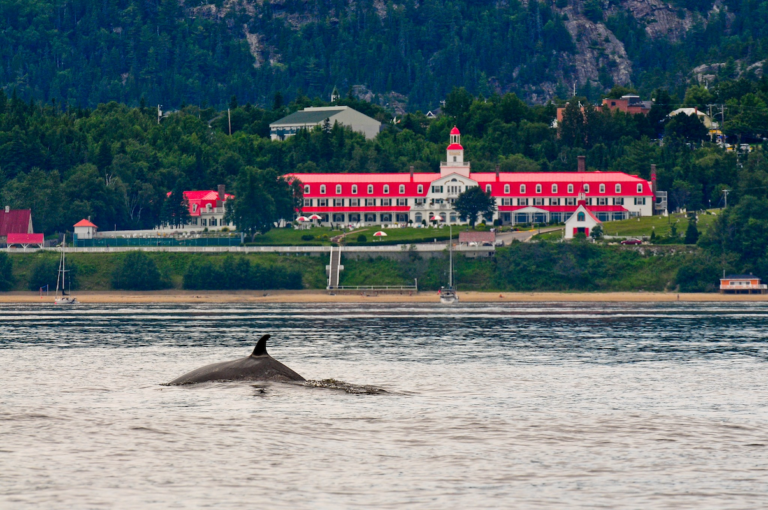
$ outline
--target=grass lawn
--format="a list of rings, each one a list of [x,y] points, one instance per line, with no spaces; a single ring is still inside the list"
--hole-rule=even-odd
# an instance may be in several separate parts
[[[672,214],[668,217],[658,216],[650,216],[602,223],[605,235],[626,237],[641,236],[650,236],[655,227],[656,236],[667,236],[673,223],[677,223],[677,231],[678,235],[684,235],[688,225],[688,219],[686,215],[680,214]],[[698,228],[700,232],[706,231],[720,212],[720,210],[712,210],[713,214],[699,214]]]
[[[264,245],[331,245],[330,238],[343,232],[339,230],[333,230],[327,227],[315,227],[304,230],[298,230],[291,228],[272,229],[265,234],[256,236],[252,243],[247,237],[246,239],[247,244]],[[310,241],[301,240],[304,235],[310,235],[315,238]]]
[[[366,236],[367,240],[366,245],[381,242],[386,242],[387,244],[398,243],[412,243],[433,242],[435,239],[440,240],[447,240],[449,236],[449,227],[435,228],[431,227],[423,228],[403,228],[381,229],[380,226],[364,227],[359,232],[347,237],[347,241],[356,242],[358,236],[362,234]],[[466,227],[458,227],[453,229],[453,235],[454,239],[458,238],[459,232]],[[373,236],[374,232],[383,231],[388,235],[380,239]]]

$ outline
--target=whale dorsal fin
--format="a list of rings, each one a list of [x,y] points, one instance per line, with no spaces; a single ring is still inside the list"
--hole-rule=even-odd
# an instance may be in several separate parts
[[[266,348],[267,340],[272,336],[268,334],[262,336],[258,341],[251,356],[257,356],[268,355]]]

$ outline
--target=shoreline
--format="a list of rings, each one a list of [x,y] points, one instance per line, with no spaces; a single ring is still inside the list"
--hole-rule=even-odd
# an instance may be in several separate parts
[[[421,292],[411,295],[407,293],[370,295],[352,294],[330,295],[327,290],[271,291],[196,291],[169,290],[165,291],[84,291],[72,293],[82,303],[122,303],[126,304],[173,303],[368,303],[440,303],[436,292]],[[768,302],[768,294],[670,293],[656,292],[494,292],[469,291],[457,293],[463,303],[515,302],[720,302]],[[53,295],[40,297],[37,293],[20,291],[0,293],[0,304],[53,304]]]

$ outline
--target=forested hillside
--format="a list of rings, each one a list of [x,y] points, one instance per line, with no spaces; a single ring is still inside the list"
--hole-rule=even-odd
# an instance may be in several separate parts
[[[661,86],[681,95],[692,77],[706,81],[759,76],[768,53],[768,1],[755,0],[557,0],[553,2],[482,2],[475,0],[433,0],[386,3],[379,0],[276,0],[260,2],[247,0],[0,0],[0,87],[23,98],[90,108],[113,100],[137,107],[141,101],[173,110],[185,105],[224,107],[234,94],[242,103],[269,106],[276,91],[291,99],[302,93],[327,99],[335,86],[346,96],[347,90],[396,110],[434,110],[454,87],[463,87],[475,95],[513,92],[526,101],[542,103],[554,96],[571,97],[575,84],[578,94],[594,99],[614,85],[631,85],[646,94]]]

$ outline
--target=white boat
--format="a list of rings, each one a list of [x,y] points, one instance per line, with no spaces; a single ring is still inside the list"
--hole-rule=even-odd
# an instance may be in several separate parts
[[[71,278],[67,278],[67,274],[70,270],[66,269],[65,253],[66,239],[65,235],[61,248],[61,255],[57,278],[56,292],[54,300],[54,304],[69,305],[78,303],[77,299],[71,295]],[[59,291],[61,288],[61,295],[59,295]]]
[[[448,287],[441,287],[440,292],[440,300],[441,304],[452,304],[458,302],[459,298],[453,285],[453,272],[452,249],[452,229],[449,225],[450,230],[449,239],[449,282]]]

